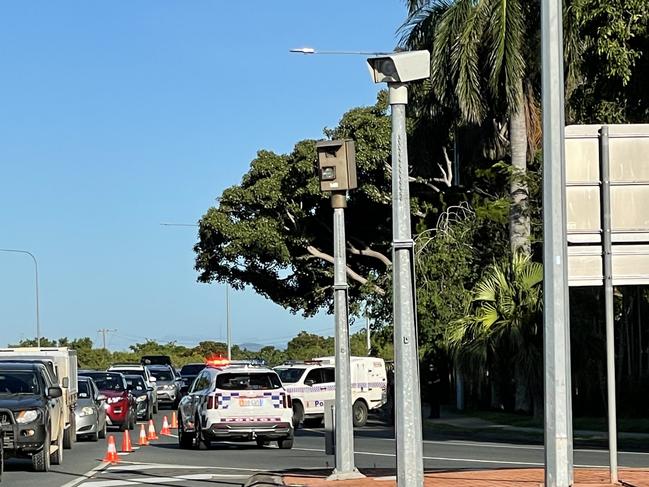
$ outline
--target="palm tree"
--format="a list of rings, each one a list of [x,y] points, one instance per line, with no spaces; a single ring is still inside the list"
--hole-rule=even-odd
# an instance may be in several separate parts
[[[507,127],[512,168],[510,191],[511,201],[510,224],[510,240],[512,251],[530,252],[530,220],[528,214],[528,188],[526,182],[528,147],[536,151],[540,138],[540,120],[535,86],[538,86],[538,2],[518,0],[407,0],[409,15],[401,30],[403,34],[401,42],[408,48],[426,48],[431,50],[431,95],[442,104],[454,108],[462,123],[470,125],[496,125],[496,139],[505,139]]]
[[[528,395],[521,404],[531,402],[536,416],[542,411],[542,366],[542,292],[543,270],[542,264],[532,261],[528,254],[516,252],[511,259],[489,266],[476,285],[468,302],[465,317],[450,324],[446,331],[446,343],[451,354],[464,373],[480,379],[485,371],[490,371],[495,378],[510,377],[517,386],[517,395]]]

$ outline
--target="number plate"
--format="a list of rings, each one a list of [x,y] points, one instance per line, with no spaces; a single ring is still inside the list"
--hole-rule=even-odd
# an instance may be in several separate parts
[[[239,406],[244,407],[259,407],[263,405],[263,399],[239,399]]]

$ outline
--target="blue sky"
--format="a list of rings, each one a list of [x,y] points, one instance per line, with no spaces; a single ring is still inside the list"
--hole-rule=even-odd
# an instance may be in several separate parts
[[[0,247],[32,250],[39,260],[42,334],[51,338],[89,336],[98,342],[97,328],[111,328],[110,347],[117,350],[147,338],[186,344],[224,337],[224,287],[196,283],[192,247],[196,239],[196,228],[159,226],[161,222],[196,222],[224,188],[237,183],[260,148],[286,153],[301,139],[322,137],[322,128],[334,126],[347,108],[374,103],[378,87],[371,84],[362,56],[307,56],[287,53],[289,48],[307,46],[330,50],[391,50],[396,44],[396,31],[406,14],[402,0],[231,2],[212,0],[1,1],[0,7]],[[248,290],[230,296],[234,341],[282,345],[301,329],[330,335],[332,318],[323,314],[306,321]],[[27,256],[0,253],[0,345],[35,335],[33,265]]]

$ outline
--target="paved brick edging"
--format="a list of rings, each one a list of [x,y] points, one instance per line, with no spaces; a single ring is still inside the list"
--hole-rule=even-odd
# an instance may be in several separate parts
[[[430,472],[426,474],[424,485],[430,487],[535,487],[543,484],[544,478],[544,470],[537,468],[525,469],[464,470]],[[336,487],[367,487],[379,485],[383,487],[395,487],[394,471],[390,472],[384,471],[379,472],[365,471],[367,478],[353,481],[335,481]],[[575,469],[575,487],[610,487],[607,469]],[[321,472],[283,475],[284,485],[293,486],[321,487],[330,486],[335,483],[325,480],[326,474]],[[632,487],[649,487],[649,469],[620,469],[621,484]]]

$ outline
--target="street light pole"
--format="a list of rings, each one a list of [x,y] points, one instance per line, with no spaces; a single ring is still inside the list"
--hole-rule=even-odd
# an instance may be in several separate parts
[[[392,215],[393,225],[393,300],[395,367],[395,428],[397,432],[397,480],[400,487],[418,487],[423,485],[422,427],[421,418],[421,401],[419,387],[419,369],[414,278],[414,243],[412,239],[409,191],[409,180],[406,127],[407,86],[403,83],[389,83],[389,103],[391,107],[392,127],[392,183],[393,205]]]
[[[544,328],[545,451],[545,486],[550,487],[569,487],[573,481],[570,343],[570,331],[566,234],[564,118],[563,38],[562,33],[562,0],[542,0],[541,5],[543,155],[543,194]]]
[[[41,345],[40,314],[39,303],[39,288],[38,265],[37,260],[34,255],[30,252],[25,250],[11,249],[0,249],[0,252],[19,253],[26,254],[30,256],[34,263],[35,273],[35,296],[36,318],[36,330],[37,346],[40,347]]]
[[[226,322],[227,344],[227,356],[228,360],[232,360],[231,353],[231,343],[232,345],[231,336],[231,331],[230,308],[230,304],[229,291],[230,285],[226,284]]]

